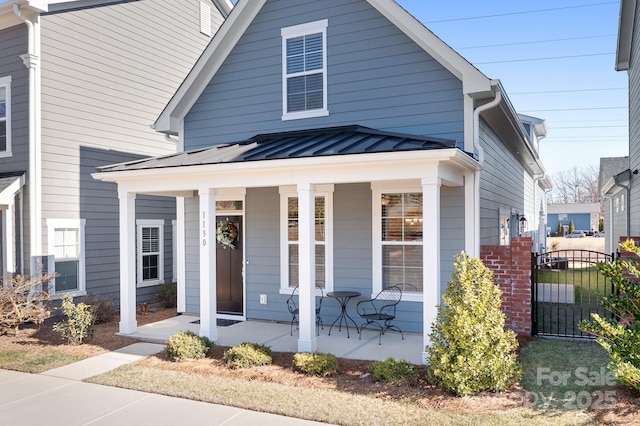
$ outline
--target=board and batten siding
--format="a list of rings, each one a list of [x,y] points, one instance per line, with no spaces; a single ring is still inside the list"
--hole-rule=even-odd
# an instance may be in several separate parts
[[[499,245],[499,218],[501,209],[511,212],[517,212],[524,213],[524,207],[525,193],[533,191],[533,182],[529,179],[525,179],[525,170],[514,155],[506,148],[497,136],[484,120],[480,121],[480,142],[486,155],[481,173],[480,196],[480,221],[481,245]],[[525,186],[529,187],[526,191]]]
[[[86,241],[85,252],[87,291],[92,294],[117,296],[119,292],[118,205],[116,185],[95,181],[90,175],[99,166],[176,152],[176,145],[150,127],[184,79],[211,38],[200,33],[200,2],[196,0],[177,2],[170,0],[149,1],[121,2],[107,5],[46,14],[41,17],[42,69],[42,198],[44,251],[48,250],[46,218],[86,219]],[[164,219],[165,279],[172,279],[172,231],[171,220],[175,218],[175,199],[139,196],[136,205],[136,218],[141,219]],[[216,29],[223,20],[216,8],[212,7],[212,24]],[[153,289],[145,288],[138,291],[139,302],[152,296]]]
[[[0,77],[11,77],[11,146],[12,156],[0,158],[0,172],[6,172],[29,171],[29,72],[19,55],[27,54],[28,32],[26,26],[20,25],[0,31]],[[23,215],[25,224],[23,228],[22,242],[23,252],[20,259],[28,259],[24,263],[25,273],[30,273],[29,268],[30,264],[28,260],[30,251],[29,243],[30,239],[29,218],[29,195],[28,188],[25,185],[23,195]],[[17,242],[19,237],[15,237]]]
[[[640,41],[640,19],[635,19],[634,23],[632,49],[628,71],[629,113],[629,156],[630,170],[633,171],[640,168]],[[636,181],[631,184],[630,207],[631,222],[630,231],[631,236],[635,236],[640,235],[640,185],[637,180],[637,174],[632,178]],[[636,18],[640,12],[640,3],[636,3]],[[617,247],[618,240],[617,237],[613,239],[614,247]],[[626,229],[619,235],[626,236]]]
[[[244,34],[185,118],[185,150],[238,141],[263,133],[356,124],[383,130],[453,139],[459,143],[463,142],[463,106],[462,83],[364,0],[325,0],[321,2],[284,0],[267,2]],[[328,19],[327,42],[328,116],[298,120],[282,121],[282,49],[281,28],[321,20]]]

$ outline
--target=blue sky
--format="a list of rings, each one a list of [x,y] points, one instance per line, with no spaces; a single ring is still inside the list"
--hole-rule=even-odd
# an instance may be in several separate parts
[[[541,157],[549,175],[574,167],[598,166],[600,157],[628,155],[627,73],[614,70],[620,1],[592,0],[519,0],[497,0],[483,1],[461,0],[397,0],[401,5],[431,30],[489,77],[501,80],[517,112],[546,119],[549,136],[541,141]]]
[[[488,76],[501,80],[511,101],[518,112],[543,118],[548,122],[548,137],[541,142],[541,157],[549,175],[576,167],[598,166],[600,157],[623,156],[628,154],[627,73],[614,71],[614,67],[619,11],[619,0],[518,0],[397,0],[403,7]]]

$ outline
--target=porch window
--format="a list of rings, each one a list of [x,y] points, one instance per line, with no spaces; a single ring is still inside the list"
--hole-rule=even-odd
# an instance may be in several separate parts
[[[145,286],[158,284],[164,282],[164,255],[163,244],[164,220],[139,220],[137,223],[137,230],[138,242],[137,246],[138,258],[137,266],[138,286]]]
[[[300,280],[299,273],[299,251],[298,236],[299,231],[298,196],[291,193],[282,194],[283,207],[282,212],[284,235],[282,239],[284,249],[282,254],[283,264],[281,269],[283,278],[281,289],[283,293],[290,293],[291,289],[299,284]],[[332,201],[329,193],[317,193],[315,200],[315,272],[316,280],[325,291],[331,291],[333,287],[332,280],[333,271],[332,264],[332,256],[330,232],[331,227],[330,223]]]
[[[404,293],[423,292],[423,197],[421,192],[395,193],[381,193],[380,217],[381,235],[381,265],[382,273],[381,280],[383,289],[392,286],[400,286]]]
[[[326,36],[327,20],[309,23],[281,29],[282,42],[283,82],[283,120],[314,117],[328,115],[327,104]]]
[[[55,271],[58,275],[50,284],[50,291],[53,295],[63,293],[73,293],[76,295],[84,294],[85,290],[84,263],[84,220],[66,220],[50,219],[47,221],[48,231],[48,236],[49,252],[54,254],[49,258],[53,261],[49,265],[49,271]]]
[[[11,99],[11,76],[0,77],[0,157],[11,156],[11,114],[10,116],[11,107],[10,103]]]

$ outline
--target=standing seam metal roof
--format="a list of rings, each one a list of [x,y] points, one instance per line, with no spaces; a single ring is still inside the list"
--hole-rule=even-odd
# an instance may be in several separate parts
[[[381,131],[361,126],[345,126],[257,135],[244,141],[199,149],[158,157],[143,159],[125,163],[99,167],[99,172],[108,172],[151,169],[199,165],[243,162],[339,155],[402,151],[444,149],[455,147],[455,141],[423,136]]]

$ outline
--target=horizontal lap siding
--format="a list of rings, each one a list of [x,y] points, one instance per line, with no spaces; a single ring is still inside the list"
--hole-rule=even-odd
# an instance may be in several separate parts
[[[640,19],[635,19],[634,24],[632,49],[628,73],[629,83],[629,154],[630,170],[640,169],[640,62]],[[640,235],[640,185],[635,175],[631,185],[631,194],[629,198],[631,220],[630,235]],[[614,247],[617,247],[618,240],[616,235],[614,235]],[[640,13],[640,3],[636,5],[636,14]],[[618,235],[627,236],[626,228]],[[626,227],[626,217],[622,225]],[[616,223],[616,228],[620,228],[620,224]]]
[[[480,217],[481,245],[497,245],[499,241],[499,219],[500,209],[517,210],[522,213],[524,208],[525,190],[527,185],[526,174],[523,167],[510,151],[504,148],[498,137],[485,122],[481,119],[480,132],[480,142],[485,153],[485,159],[481,173],[480,198]],[[526,191],[533,191],[531,184]]]
[[[118,202],[115,185],[94,180],[91,176],[96,167],[175,151],[176,146],[154,131],[150,127],[211,39],[199,33],[199,1],[154,0],[141,2],[122,2],[106,6],[42,15],[42,200],[43,218],[86,218],[86,263],[87,291],[95,294],[110,295],[119,293],[119,249]],[[174,199],[138,197],[136,215],[137,219],[163,219],[165,224],[165,279],[173,279],[172,264],[173,249],[171,220],[176,218]],[[139,301],[152,298],[156,288],[139,289]],[[214,7],[213,22],[219,24],[222,20]],[[47,230],[43,225],[43,239],[46,252]]]
[[[11,76],[11,97],[10,101],[11,111],[11,146],[12,156],[0,159],[0,172],[27,171],[29,164],[28,158],[29,154],[29,73],[19,55],[27,53],[27,43],[28,33],[25,25],[20,25],[0,31],[0,77]],[[29,229],[29,197],[28,188],[25,188],[23,199],[23,213],[25,224],[23,232],[24,252],[21,258],[28,259],[30,250],[29,245],[30,238]],[[30,273],[29,268],[30,262],[26,260],[24,264],[26,273]]]
[[[247,310],[246,314],[248,318],[259,318],[286,321],[292,319],[287,310],[286,301],[287,296],[279,294],[281,280],[280,269],[280,197],[278,188],[265,188],[263,189],[247,189],[246,199],[245,234],[246,259],[248,263],[245,267],[247,301],[246,302]],[[263,305],[259,303],[261,293],[267,295],[267,304]]]
[[[187,116],[185,122],[186,149],[195,148],[240,140],[261,133],[340,125],[359,124],[379,129],[463,140],[463,99],[461,82],[390,23],[365,1],[328,0],[321,2],[298,2],[288,0],[267,2]],[[328,18],[327,39],[328,49],[328,102],[329,116],[302,120],[282,121],[281,28]]]
[[[199,249],[200,245],[199,232],[199,200],[197,196],[192,198],[185,198],[185,236],[186,246],[185,250],[186,290],[186,313],[200,313],[199,280]]]

